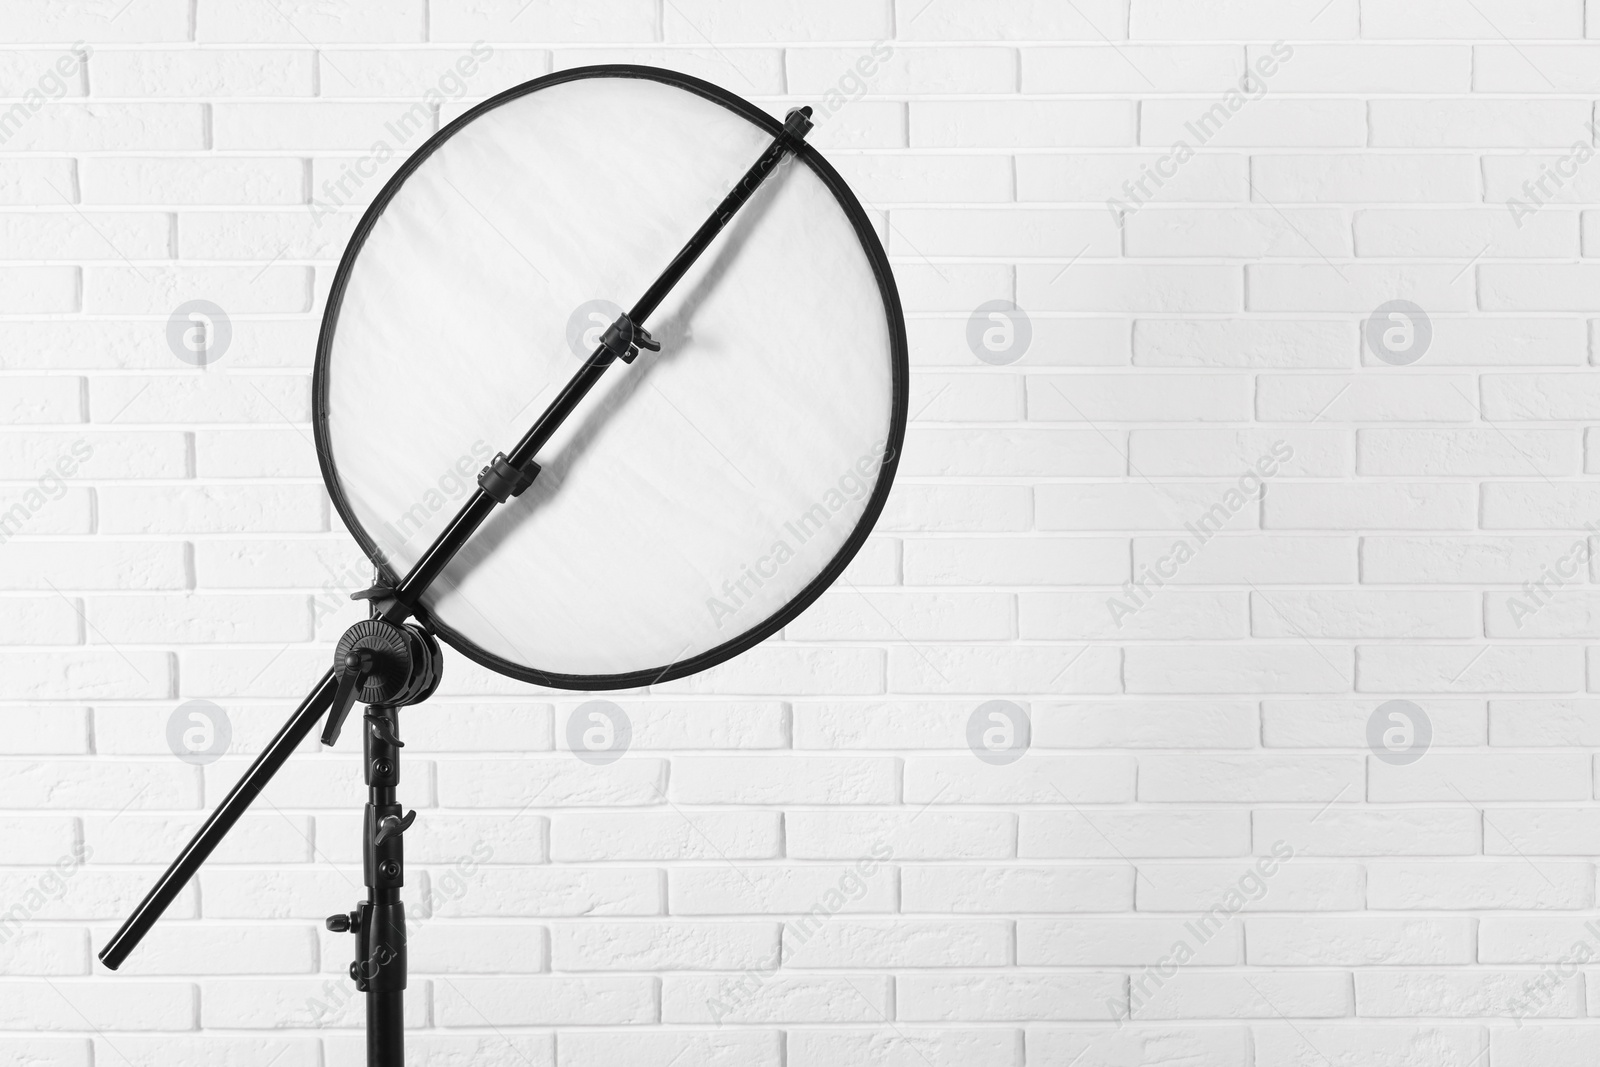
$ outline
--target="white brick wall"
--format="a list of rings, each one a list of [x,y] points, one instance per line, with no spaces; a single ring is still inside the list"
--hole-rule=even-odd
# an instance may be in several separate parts
[[[713,672],[615,698],[632,720],[632,750],[600,767],[568,751],[567,719],[586,698],[507,682],[451,655],[440,697],[405,716],[413,923],[410,1047],[415,1064],[776,1067],[1571,1067],[1593,1064],[1600,993],[1595,756],[1600,741],[1599,568],[1600,430],[1599,212],[1600,2],[1543,0],[15,0],[0,23],[0,515],[0,962],[0,1063],[350,1067],[363,1061],[348,941],[319,922],[359,899],[359,773],[352,746],[299,754],[119,975],[92,955],[321,670],[367,572],[322,494],[309,435],[309,369],[324,293],[353,222],[401,157],[473,101],[552,69],[619,60],[680,67],[780,112],[799,101],[836,107],[814,135],[875,215],[911,318],[914,416],[892,504],[846,581],[770,643]],[[218,303],[234,327],[225,358],[201,370],[174,357],[166,320],[193,298]],[[203,767],[172,754],[168,722],[189,699],[221,704],[232,730],[227,754]],[[1422,307],[1427,349],[1375,351],[1367,319],[1396,299]],[[431,88],[445,99],[374,177],[354,165]],[[1026,352],[975,349],[991,300],[1022,306]],[[995,729],[1028,746],[1013,762],[967,739]]]

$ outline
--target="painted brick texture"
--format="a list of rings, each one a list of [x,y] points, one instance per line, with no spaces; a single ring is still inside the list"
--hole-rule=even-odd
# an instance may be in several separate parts
[[[843,581],[774,640],[710,673],[641,691],[577,696],[503,680],[450,653],[440,696],[404,714],[412,919],[409,1058],[416,1064],[773,1067],[1577,1067],[1593,1063],[1600,990],[1597,906],[1600,586],[1600,161],[1600,5],[1591,0],[317,0],[10,3],[0,15],[0,1040],[0,1063],[352,1067],[364,1061],[348,940],[320,923],[360,898],[360,766],[352,746],[298,754],[118,975],[93,954],[322,670],[369,573],[322,491],[310,437],[310,368],[323,300],[356,218],[405,155],[475,101],[537,75],[590,63],[656,63],[712,80],[772,111],[817,107],[816,141],[856,190],[888,248],[908,314],[914,389],[902,473],[880,525]],[[233,333],[224,357],[203,367],[179,358],[168,320],[195,299],[223,309]],[[570,741],[629,722],[627,753],[604,763]]]

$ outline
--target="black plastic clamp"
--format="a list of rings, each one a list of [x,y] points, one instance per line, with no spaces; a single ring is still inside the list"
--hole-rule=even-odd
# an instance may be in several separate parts
[[[612,358],[619,359],[630,364],[637,356],[640,348],[659,351],[661,346],[645,328],[635,323],[624,313],[601,334],[600,345]]]
[[[504,453],[498,453],[482,470],[478,478],[478,485],[499,503],[503,504],[512,497],[520,496],[534,481],[540,470],[539,464],[531,460],[520,470],[512,466]]]
[[[786,116],[780,136],[786,146],[792,150],[799,147],[813,127],[811,116],[813,112],[811,106],[803,106],[789,110]]]

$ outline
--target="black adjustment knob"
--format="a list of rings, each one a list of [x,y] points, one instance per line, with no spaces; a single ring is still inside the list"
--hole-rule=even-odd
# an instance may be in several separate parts
[[[612,357],[629,364],[636,358],[641,347],[658,352],[662,346],[641,325],[635,324],[625,312],[603,333],[600,340],[601,348]]]
[[[413,809],[402,818],[392,815],[385,816],[380,820],[375,836],[375,844],[381,844],[389,838],[400,835],[411,826],[416,817],[416,813]]]
[[[394,747],[404,747],[404,742],[400,740],[394,731],[394,726],[392,720],[373,714],[367,714],[365,719],[374,738]]]
[[[360,695],[360,691],[375,668],[376,662],[369,649],[352,649],[344,653],[336,662],[336,671],[340,679],[327,718],[321,740],[324,745],[332,746],[336,741],[346,717]]]
[[[331,915],[325,921],[326,928],[331,931],[342,933],[359,931],[359,912],[354,912]]]

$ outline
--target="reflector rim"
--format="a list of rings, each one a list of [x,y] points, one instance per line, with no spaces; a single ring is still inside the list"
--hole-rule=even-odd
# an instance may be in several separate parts
[[[906,328],[898,292],[885,251],[864,209],[840,176],[808,142],[795,155],[811,167],[844,210],[868,258],[882,296],[889,334],[892,383],[890,426],[879,476],[858,522],[830,562],[782,608],[733,638],[691,657],[657,667],[614,674],[570,674],[546,671],[512,661],[483,649],[418,603],[416,611],[448,645],[469,659],[505,676],[551,688],[585,691],[636,688],[680,678],[720,664],[772,636],[800,614],[836,580],[864,544],[883,509],[896,474],[906,428],[909,386]],[[363,244],[386,207],[406,181],[432,153],[466,125],[492,109],[549,86],[587,78],[616,77],[654,81],[692,92],[731,110],[775,137],[782,129],[781,121],[719,86],[687,74],[643,65],[609,64],[571,68],[522,83],[476,105],[428,139],[391,177],[362,216],[341,258],[329,292],[319,334],[313,371],[312,424],[319,465],[328,494],[345,525],[385,581],[398,582],[378,545],[356,519],[332,458],[328,399],[330,352],[346,286]]]

